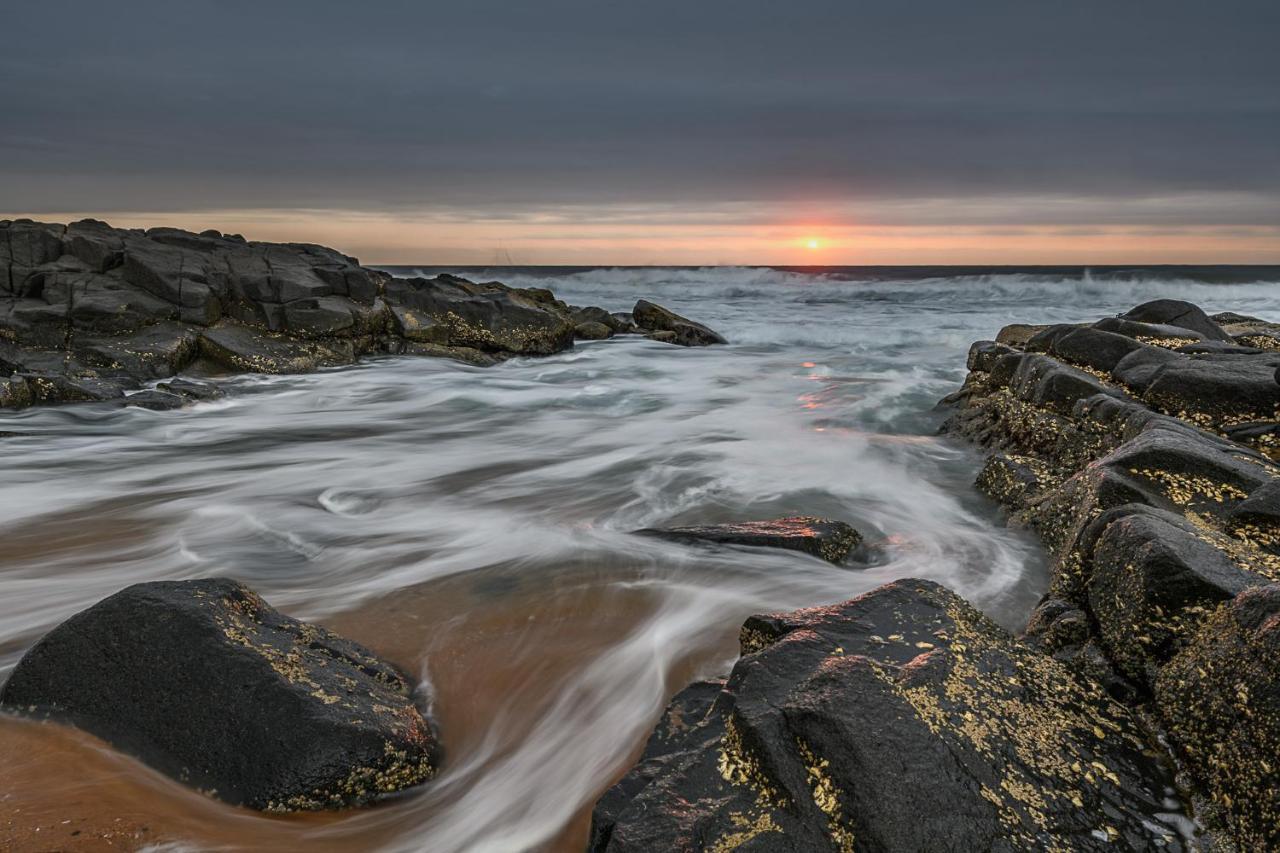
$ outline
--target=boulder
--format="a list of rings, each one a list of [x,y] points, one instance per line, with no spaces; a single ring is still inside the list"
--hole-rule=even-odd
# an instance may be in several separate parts
[[[602,323],[596,322],[584,322],[574,326],[574,333],[576,338],[586,340],[601,340],[609,338],[613,335],[613,331],[607,326]]]
[[[861,541],[861,535],[847,523],[821,518],[798,516],[762,521],[744,522],[713,525],[639,529],[636,534],[685,543],[706,543],[755,547],[769,547],[798,551],[835,563],[842,562]]]
[[[591,851],[709,850],[856,851],[1186,850],[1177,830],[1157,817],[1170,811],[1171,774],[1158,755],[1145,749],[1145,733],[1135,714],[1052,658],[1017,641],[952,593],[930,582],[904,579],[842,604],[750,618],[741,629],[741,656],[724,684],[698,683],[676,696],[636,767],[599,801],[592,816]]]
[[[650,333],[650,337],[679,345],[688,347],[727,343],[726,339],[706,326],[692,321],[651,302],[641,299],[636,304],[631,313],[633,321],[641,330]],[[656,333],[671,333],[659,339]]]
[[[1173,326],[1193,331],[1206,339],[1213,340],[1230,341],[1230,336],[1226,334],[1218,324],[1207,316],[1198,306],[1185,301],[1170,299],[1158,299],[1138,305],[1123,315],[1122,319],[1139,322]]]
[[[437,762],[437,737],[411,700],[412,682],[366,649],[320,627],[283,616],[245,586],[225,578],[136,584],[69,618],[34,645],[19,662],[0,693],[0,706],[9,711],[76,725],[182,781],[230,803],[273,812],[359,805],[429,779]]]

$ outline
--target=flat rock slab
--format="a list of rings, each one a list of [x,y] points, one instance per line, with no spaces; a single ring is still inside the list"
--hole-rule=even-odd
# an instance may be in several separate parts
[[[862,537],[853,527],[844,522],[822,518],[799,516],[771,520],[713,525],[641,529],[637,534],[686,543],[706,543],[779,548],[802,552],[835,563],[842,561],[861,541]]]
[[[905,579],[843,604],[750,618],[741,631],[742,656],[719,692],[714,683],[698,683],[676,697],[638,765],[601,799],[593,814],[592,851],[704,850],[803,851],[1117,851],[1188,849],[1173,828],[1159,820],[1173,785],[1166,767],[1148,751],[1135,717],[1098,687],[1076,678],[1063,665],[1017,641],[952,593],[931,582]]]
[[[75,615],[46,635],[23,657],[0,692],[0,708],[68,723],[90,732],[176,778],[228,802],[271,811],[291,811],[359,805],[427,780],[433,773],[437,751],[436,735],[410,699],[412,685],[402,674],[359,645],[317,626],[283,616],[245,586],[225,578],[136,584]]]

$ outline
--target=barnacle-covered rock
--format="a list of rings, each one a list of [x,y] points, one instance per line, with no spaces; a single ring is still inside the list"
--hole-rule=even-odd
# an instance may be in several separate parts
[[[742,655],[725,683],[699,683],[678,694],[648,743],[640,763],[600,800],[593,815],[591,850],[616,852],[660,850],[862,851],[1181,850],[1185,843],[1166,819],[1171,780],[1130,710],[1053,659],[1019,642],[946,589],[926,581],[902,580],[842,604],[748,619],[741,632]]]
[[[1272,850],[1280,848],[1280,584],[1245,590],[1206,619],[1195,640],[1165,667],[1156,680],[1155,695],[1162,718],[1184,759],[1196,767],[1212,801],[1218,806],[1241,850]]]
[[[1035,644],[1126,701],[1151,703],[1167,726],[1168,740],[1183,758],[1188,779],[1215,805],[1200,817],[1216,832],[1233,837],[1240,850],[1276,847],[1274,791],[1280,784],[1275,721],[1280,715],[1270,698],[1280,695],[1280,670],[1268,662],[1275,654],[1263,620],[1249,621],[1280,580],[1280,473],[1275,424],[1280,418],[1280,388],[1273,379],[1280,357],[1268,348],[1249,344],[1240,333],[1264,334],[1273,323],[1229,313],[1211,319],[1187,303],[1161,299],[1089,327],[1055,326],[1041,330],[1019,347],[987,341],[972,346],[965,386],[947,400],[959,404],[946,429],[994,450],[976,484],[1009,509],[1011,521],[1037,531],[1053,556],[1048,598],[1034,614],[1026,635]],[[1095,378],[1096,390],[1079,378],[1080,371]]]
[[[70,618],[42,638],[23,657],[0,692],[0,707],[7,711],[51,719],[81,727],[168,774],[225,801],[264,810],[288,811],[358,805],[425,781],[433,775],[437,754],[436,736],[411,699],[412,682],[364,648],[318,626],[283,616],[245,586],[226,578],[135,584]]]

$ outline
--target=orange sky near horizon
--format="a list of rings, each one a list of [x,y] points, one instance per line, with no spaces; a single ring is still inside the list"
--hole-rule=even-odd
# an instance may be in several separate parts
[[[551,218],[468,219],[323,210],[213,210],[185,212],[131,212],[87,211],[4,215],[64,223],[91,216],[119,227],[173,226],[195,231],[211,228],[257,240],[320,243],[358,257],[365,264],[486,265],[931,265],[1280,264],[1280,226],[1132,226],[860,225],[819,220],[763,225],[690,220],[674,223]]]

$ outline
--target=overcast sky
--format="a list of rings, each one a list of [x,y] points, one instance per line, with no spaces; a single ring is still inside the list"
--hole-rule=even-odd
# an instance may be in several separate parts
[[[0,215],[103,215],[123,223],[214,224],[262,237],[318,235],[372,261],[484,262],[500,247],[525,262],[800,261],[801,243],[820,240],[814,262],[1112,260],[1108,252],[1158,253],[1132,259],[1280,261],[1280,2],[900,0],[880,3],[763,0],[422,2],[26,2],[5,4],[0,58]]]

